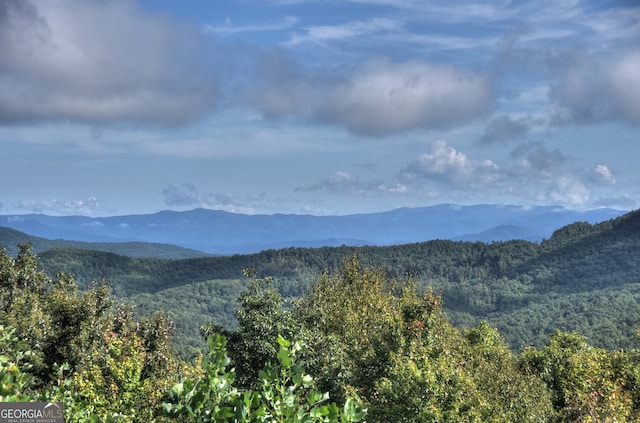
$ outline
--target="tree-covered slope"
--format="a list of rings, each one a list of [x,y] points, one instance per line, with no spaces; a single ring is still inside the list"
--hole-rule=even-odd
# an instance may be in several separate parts
[[[39,253],[55,248],[72,248],[107,252],[132,257],[147,257],[171,259],[191,258],[208,256],[209,254],[199,251],[168,244],[141,242],[92,242],[76,241],[57,239],[48,239],[31,235],[11,228],[0,226],[0,246],[5,247],[10,255],[16,256],[18,252],[18,245],[24,243],[30,243],[34,252]]]
[[[228,311],[238,289],[217,292],[213,286],[221,281],[240,288],[245,283],[242,273],[245,268],[254,268],[260,276],[272,276],[279,290],[288,298],[299,297],[323,272],[337,269],[344,257],[357,253],[363,265],[381,267],[392,277],[415,279],[420,286],[430,286],[443,296],[445,310],[453,322],[461,326],[474,326],[484,318],[498,327],[513,347],[529,344],[541,345],[555,329],[578,330],[587,335],[594,344],[614,348],[634,345],[640,313],[640,212],[636,211],[601,224],[574,223],[555,232],[551,238],[541,243],[522,241],[495,242],[490,244],[441,240],[384,247],[334,247],[269,250],[257,254],[178,260],[130,258],[101,252],[65,249],[41,253],[41,264],[49,273],[63,270],[74,274],[80,286],[86,286],[93,280],[108,279],[116,295],[144,302],[146,308],[163,308],[174,316],[179,327],[189,320],[220,319],[220,308]],[[227,324],[233,319],[224,317],[223,323]]]

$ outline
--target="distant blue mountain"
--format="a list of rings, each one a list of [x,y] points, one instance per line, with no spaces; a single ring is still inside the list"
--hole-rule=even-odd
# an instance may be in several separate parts
[[[463,206],[444,204],[435,206],[418,208],[401,208],[386,212],[337,216],[289,215],[282,214],[264,215],[245,215],[216,210],[198,209],[187,211],[164,211],[153,214],[104,217],[66,216],[51,216],[39,214],[11,215],[0,215],[0,225],[45,238],[92,242],[129,242],[133,241],[171,244],[215,254],[243,254],[257,252],[261,250],[291,247],[313,247],[347,245],[387,245],[413,243],[437,239],[445,239],[488,242],[521,239],[537,242],[550,237],[553,231],[565,225],[579,221],[595,223],[615,218],[627,212],[603,208],[580,212],[553,206],[525,207],[506,205],[483,205]]]

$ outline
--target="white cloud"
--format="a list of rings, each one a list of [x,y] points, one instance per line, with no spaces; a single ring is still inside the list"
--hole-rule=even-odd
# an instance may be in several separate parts
[[[18,206],[18,209],[27,210],[31,212],[52,214],[57,215],[81,215],[90,216],[100,214],[103,210],[103,206],[100,200],[95,197],[90,197],[85,200],[64,200],[56,199],[40,201],[28,200],[22,200]]]
[[[525,103],[547,103],[549,96],[549,88],[546,84],[541,86],[536,86],[522,91],[519,95],[517,99]]]
[[[202,198],[201,206],[208,209],[221,210],[232,213],[253,214],[263,213],[270,205],[265,193],[248,193],[243,196],[223,193],[210,193]]]
[[[640,125],[640,49],[628,53],[619,61],[614,63],[610,76],[612,81],[613,91],[612,95],[615,109],[617,113],[622,119],[638,125]]]
[[[598,183],[602,183],[607,185],[611,185],[615,184],[615,179],[612,172],[606,164],[598,163],[592,170],[590,175],[592,180]]]
[[[415,61],[403,63],[396,63],[385,60],[380,60],[371,63],[350,76],[348,80],[331,89],[318,110],[318,117],[325,122],[343,125],[352,132],[357,134],[380,137],[419,128],[447,127],[457,123],[467,122],[486,114],[492,106],[493,96],[491,85],[488,79],[482,75],[449,67],[432,65]]]
[[[381,193],[398,194],[405,194],[409,191],[407,186],[402,184],[396,184],[389,186],[388,186],[384,184],[381,184],[376,187],[377,191]]]
[[[634,49],[618,56],[610,57],[599,56],[582,50],[557,52],[553,53],[541,51],[525,53],[521,50],[520,55],[528,55],[530,60],[539,60],[544,63],[552,79],[548,94],[553,110],[550,123],[557,125],[577,124],[581,125],[608,122],[622,122],[640,126],[640,54],[640,50]]]
[[[295,46],[306,42],[317,43],[322,43],[330,41],[339,41],[371,34],[378,32],[392,31],[400,28],[399,22],[386,18],[372,18],[374,19],[353,21],[338,25],[312,26],[306,27],[304,33],[296,33],[292,35],[290,40],[283,44],[287,46]]]
[[[548,196],[554,203],[574,207],[580,207],[586,205],[589,201],[591,192],[582,180],[573,175],[562,175],[554,180],[553,184],[549,187]]]
[[[117,0],[106,2],[89,0],[46,1],[10,0],[3,5],[4,12],[0,14],[0,121],[9,123],[48,120],[72,120],[90,122],[124,121],[169,124],[177,124],[197,118],[213,106],[217,93],[217,76],[208,62],[204,40],[198,31],[144,11],[131,1]]]
[[[614,120],[621,120],[640,125],[640,72],[636,72],[640,64],[640,52],[634,52],[625,56],[622,60],[611,63],[604,63],[591,58],[585,58],[578,60],[569,67],[552,91],[552,95],[557,101],[558,107],[555,118],[556,122],[563,123],[596,123]]]
[[[497,165],[490,160],[483,160],[479,161],[471,160],[463,153],[457,151],[442,140],[434,142],[430,151],[421,155],[415,160],[402,168],[399,175],[401,180],[409,182],[420,182],[429,181],[444,184],[453,189],[464,189],[496,182],[500,175]]]
[[[419,16],[427,16],[432,19],[437,18],[440,22],[455,23],[466,21],[482,21],[493,22],[503,20],[513,16],[517,12],[506,7],[509,3],[499,2],[492,4],[489,2],[479,2],[474,0],[456,3],[456,7],[450,7],[449,2],[444,2],[416,0],[351,0],[356,3],[360,3],[389,6],[401,9],[406,9],[414,12]]]
[[[255,66],[255,77],[245,89],[246,95],[237,100],[245,106],[259,110],[263,116],[272,119],[294,118],[344,127],[354,134],[376,137],[383,137],[422,128],[440,128],[468,122],[487,114],[493,106],[494,100],[493,86],[489,78],[480,73],[471,72],[448,66],[434,65],[419,61],[395,62],[386,59],[376,60],[340,75],[331,72],[321,75],[317,75],[301,67],[289,56],[281,50],[275,49],[263,53],[257,60]]]
[[[338,171],[328,177],[316,182],[304,183],[296,187],[296,191],[304,191],[308,192],[319,191],[325,191],[350,196],[368,196],[391,195],[401,195],[407,193],[408,190],[406,186],[401,184],[386,184],[377,180],[363,181],[356,176],[344,171]]]
[[[294,27],[300,20],[294,16],[285,16],[280,22],[268,24],[261,24],[242,26],[232,26],[230,21],[224,25],[220,26],[208,24],[203,26],[203,31],[206,33],[211,33],[224,36],[248,32],[265,32],[285,30]]]
[[[466,202],[482,202],[489,198],[498,203],[502,197],[525,204],[530,203],[551,203],[573,208],[582,208],[593,205],[593,184],[610,185],[614,183],[613,176],[606,165],[598,165],[589,171],[571,169],[566,156],[556,149],[548,149],[540,142],[527,142],[515,149],[511,157],[519,160],[500,166],[492,160],[474,160],[441,140],[432,144],[431,149],[400,169],[397,177],[407,185],[413,195],[438,191],[438,198],[446,198]]]
[[[240,195],[216,192],[210,192],[206,194],[202,194],[196,186],[190,183],[184,183],[178,187],[172,184],[167,185],[162,191],[165,205],[169,207],[187,208],[193,208],[197,207],[215,210],[221,210],[233,213],[252,214],[265,213],[273,207],[265,192],[249,192],[244,195]]]

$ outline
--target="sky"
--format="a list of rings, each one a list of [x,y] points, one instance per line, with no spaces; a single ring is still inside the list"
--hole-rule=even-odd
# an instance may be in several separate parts
[[[0,5],[0,213],[105,216],[207,208],[247,214],[293,214],[342,215],[448,203],[461,204],[557,205],[579,210],[603,207],[630,210],[640,207],[640,11],[638,1],[554,0],[527,1],[325,0],[1,0]]]

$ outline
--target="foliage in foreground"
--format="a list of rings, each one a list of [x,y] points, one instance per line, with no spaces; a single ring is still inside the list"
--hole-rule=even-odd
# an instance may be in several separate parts
[[[239,390],[235,385],[235,369],[226,370],[230,360],[226,353],[227,340],[221,334],[208,340],[210,352],[207,360],[203,362],[204,375],[195,380],[187,379],[175,385],[169,392],[169,400],[163,404],[165,411],[172,417],[182,417],[185,421],[208,422],[224,422],[228,421],[241,422],[329,422],[344,423],[362,421],[366,412],[352,399],[347,399],[342,410],[334,403],[328,403],[330,394],[317,392],[313,377],[305,372],[303,364],[296,359],[302,347],[302,342],[291,343],[280,336],[277,340],[279,347],[277,357],[278,365],[267,364],[265,368],[259,372],[260,386],[254,390]]]
[[[333,398],[344,400],[354,391],[360,396],[368,410],[367,422],[431,422],[544,421],[554,414],[549,391],[538,376],[520,372],[516,360],[496,330],[484,324],[465,335],[446,322],[441,311],[441,298],[429,291],[419,294],[414,283],[391,280],[378,268],[361,268],[356,256],[346,259],[339,271],[332,275],[326,274],[321,277],[308,295],[289,308],[282,308],[283,300],[266,280],[255,280],[248,294],[240,298],[239,324],[237,332],[221,331],[231,339],[230,352],[233,365],[237,366],[239,381],[250,387],[260,384],[248,369],[262,366],[269,351],[275,350],[271,328],[286,327],[294,339],[304,339],[307,346],[302,355],[312,374],[316,375],[319,387],[329,392]],[[204,333],[214,333],[221,328],[209,326]]]
[[[115,419],[121,421],[157,420],[163,396],[186,366],[174,356],[171,343],[172,324],[163,314],[136,321],[131,306],[114,304],[106,286],[95,286],[79,293],[71,275],[58,274],[54,280],[38,269],[36,256],[32,254],[28,245],[23,245],[16,259],[12,259],[4,252],[0,252],[0,355],[2,386],[0,394],[3,400],[20,399],[63,401],[67,422]]]

